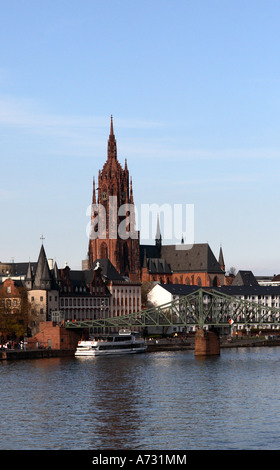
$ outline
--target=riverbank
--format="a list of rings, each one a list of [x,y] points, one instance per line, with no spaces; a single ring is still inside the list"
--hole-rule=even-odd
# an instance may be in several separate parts
[[[9,349],[0,351],[0,360],[11,360],[34,359],[50,358],[57,357],[65,357],[74,356],[75,350],[69,350],[47,349],[30,349],[26,350],[18,349]]]
[[[280,337],[276,337],[272,338],[268,337],[241,337],[243,338],[223,339],[220,340],[220,348],[230,348],[253,347],[267,347],[280,346]],[[194,338],[185,340],[179,339],[161,339],[149,341],[147,343],[147,352],[165,351],[188,350],[194,350]]]
[[[73,357],[76,350],[44,349],[30,349],[26,350],[18,349],[8,349],[0,351],[0,360],[11,360],[34,359],[38,359],[60,357]],[[220,344],[221,349],[226,348],[271,347],[280,346],[280,337],[276,337],[272,338],[268,337],[254,338],[244,337],[242,338],[236,338],[229,340],[225,339],[221,339]],[[152,340],[147,342],[147,352],[173,351],[194,350],[194,338],[188,340],[168,338],[169,339],[164,339]]]

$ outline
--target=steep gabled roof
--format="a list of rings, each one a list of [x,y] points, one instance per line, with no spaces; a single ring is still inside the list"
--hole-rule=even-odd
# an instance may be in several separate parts
[[[207,242],[203,244],[195,244],[189,249],[180,249],[175,245],[165,245],[161,247],[161,254],[162,256],[170,266],[173,272],[205,272],[219,274],[223,273],[221,267]]]
[[[231,285],[234,286],[257,286],[259,285],[257,280],[252,272],[253,271],[247,271],[241,270],[243,271],[239,271],[236,276]]]

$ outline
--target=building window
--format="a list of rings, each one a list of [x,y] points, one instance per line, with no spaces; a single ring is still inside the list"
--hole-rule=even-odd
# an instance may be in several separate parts
[[[11,286],[7,286],[7,293],[11,293]]]

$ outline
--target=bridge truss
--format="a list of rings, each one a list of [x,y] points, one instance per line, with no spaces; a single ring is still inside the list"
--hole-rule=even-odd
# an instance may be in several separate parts
[[[263,327],[280,327],[280,308],[269,306],[262,303],[245,300],[212,290],[208,289],[198,288],[197,290],[185,296],[179,297],[171,302],[158,306],[145,309],[128,315],[105,318],[101,318],[70,321],[65,322],[66,328],[112,328],[116,329],[125,328],[134,329],[132,328],[165,327],[227,327],[233,324],[260,328]]]

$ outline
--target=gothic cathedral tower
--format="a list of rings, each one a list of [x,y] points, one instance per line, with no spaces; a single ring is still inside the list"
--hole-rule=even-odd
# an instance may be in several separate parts
[[[91,224],[91,230],[88,251],[89,268],[97,259],[109,259],[119,273],[123,276],[128,276],[131,281],[140,281],[140,261],[139,232],[135,230],[135,220],[132,181],[129,182],[129,173],[126,160],[124,170],[117,158],[117,146],[113,128],[113,119],[111,115],[111,125],[107,151],[107,159],[98,177],[98,187],[95,191],[95,181],[93,181],[93,190]]]

